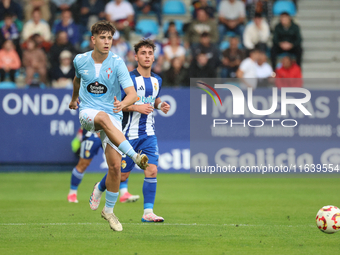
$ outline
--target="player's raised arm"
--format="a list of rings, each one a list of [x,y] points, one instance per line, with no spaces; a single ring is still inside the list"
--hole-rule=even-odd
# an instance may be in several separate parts
[[[75,76],[74,80],[73,81],[73,87],[72,100],[69,105],[69,108],[72,109],[76,109],[78,108],[79,100],[78,98],[79,96],[80,82],[80,78],[79,78]]]

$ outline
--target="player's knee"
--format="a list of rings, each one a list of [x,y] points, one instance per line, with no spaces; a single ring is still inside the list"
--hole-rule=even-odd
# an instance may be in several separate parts
[[[106,113],[102,112],[100,112],[96,115],[95,120],[95,124],[96,124],[100,125],[104,130],[107,126],[108,121],[110,121],[109,117]]]
[[[80,159],[76,167],[77,170],[82,173],[86,170],[89,165],[91,161],[92,160],[86,159]]]
[[[120,164],[118,163],[114,163],[108,167],[108,169],[111,175],[113,175],[117,177],[120,176]]]
[[[127,173],[123,173],[122,171],[121,176],[121,182],[125,182],[128,178],[129,176],[129,172]]]
[[[145,176],[149,178],[153,178],[157,177],[157,173],[158,171],[156,166],[154,165],[150,165],[145,171]]]

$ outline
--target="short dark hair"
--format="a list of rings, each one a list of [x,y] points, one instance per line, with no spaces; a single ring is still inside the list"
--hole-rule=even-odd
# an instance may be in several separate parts
[[[144,38],[144,39],[141,40],[136,44],[134,46],[135,53],[137,54],[140,48],[144,46],[148,48],[152,48],[153,52],[155,49],[155,45],[153,41],[149,39]]]
[[[283,12],[279,15],[282,16],[289,16],[290,18],[290,14],[287,12]]]
[[[210,36],[209,32],[205,32],[207,31],[203,32],[200,36],[201,38],[204,37],[209,37]]]
[[[113,36],[116,31],[116,29],[112,23],[108,21],[104,20],[103,21],[99,21],[92,25],[91,29],[91,33],[93,37],[96,33],[98,35],[103,33],[104,32],[111,32],[112,36]]]

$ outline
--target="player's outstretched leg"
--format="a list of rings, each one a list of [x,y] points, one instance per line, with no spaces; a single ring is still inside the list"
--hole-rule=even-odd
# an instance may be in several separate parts
[[[141,197],[138,195],[133,195],[128,192],[128,177],[126,180],[120,183],[120,202],[122,203],[131,202],[135,202]]]
[[[141,169],[145,170],[148,166],[148,157],[144,154],[136,153],[136,151],[132,148],[131,144],[127,141],[123,133],[115,127],[110,118],[114,118],[110,116],[106,113],[101,111],[95,116],[94,123],[97,131],[103,129],[107,137],[111,143],[118,147],[118,149],[126,155],[130,157]]]
[[[153,210],[156,192],[157,184],[157,169],[156,165],[152,164],[150,164],[149,168],[145,171],[145,175],[148,176],[155,176],[153,177],[145,177],[143,186],[144,206],[144,214],[142,218],[142,222],[164,222],[164,218],[157,215],[153,213]]]
[[[78,203],[77,196],[77,191],[78,187],[81,182],[84,175],[84,172],[79,172],[75,167],[72,172],[71,179],[71,181],[70,190],[68,194],[67,199],[69,202]]]

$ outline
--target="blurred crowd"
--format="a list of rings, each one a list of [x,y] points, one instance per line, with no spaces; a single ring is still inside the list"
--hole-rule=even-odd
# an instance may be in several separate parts
[[[72,61],[76,54],[93,49],[90,38],[90,27],[98,20],[106,19],[113,22],[118,31],[114,36],[111,51],[124,59],[129,71],[133,70],[136,66],[131,36],[141,15],[156,15],[161,37],[150,33],[140,36],[154,40],[156,47],[153,71],[163,77],[163,86],[176,87],[190,85],[190,78],[255,78],[257,82],[245,82],[247,87],[290,86],[302,86],[301,83],[287,83],[277,78],[302,78],[301,67],[302,58],[301,35],[299,27],[289,13],[282,11],[277,22],[273,25],[273,0],[193,0],[190,10],[191,20],[179,30],[175,20],[168,22],[167,31],[163,31],[162,0],[110,0],[0,0],[0,73],[1,81],[16,82],[19,76],[23,77],[26,87],[72,88],[72,82],[75,72]]]

